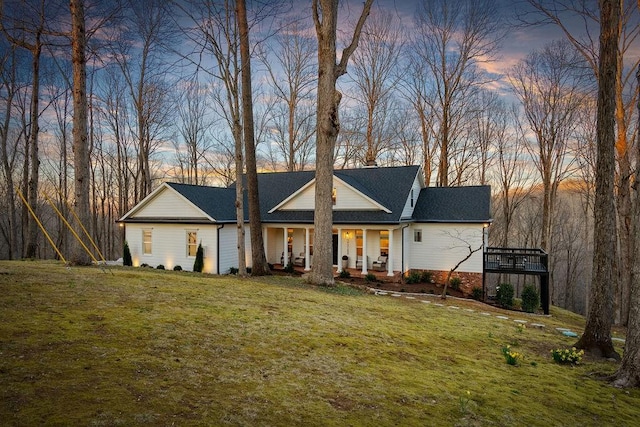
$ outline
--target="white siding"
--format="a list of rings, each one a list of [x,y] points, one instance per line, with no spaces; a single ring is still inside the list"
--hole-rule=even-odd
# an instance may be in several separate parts
[[[154,267],[160,264],[164,265],[166,269],[171,270],[177,265],[181,266],[183,270],[192,271],[195,258],[187,256],[187,231],[196,231],[198,243],[202,243],[205,252],[203,273],[216,273],[216,253],[217,241],[215,225],[152,224],[126,224],[126,239],[130,248],[134,266],[139,266],[144,263]],[[152,254],[142,254],[142,234],[143,229],[150,229],[152,237]]]
[[[189,218],[206,218],[206,216],[198,209],[185,200],[171,189],[167,188],[158,193],[154,198],[150,200],[138,211],[131,218],[142,217],[156,217]]]
[[[404,207],[402,213],[401,218],[405,219],[412,217],[414,208],[421,190],[421,183],[420,174],[417,174],[415,179],[413,183]],[[410,196],[412,196],[411,191],[413,191],[413,204]]]
[[[337,192],[336,203],[333,210],[380,210],[380,208],[351,187],[340,181],[334,179],[334,186]],[[315,207],[315,182],[278,209],[281,210],[313,210]]]
[[[409,245],[409,268],[447,271],[454,267],[457,263],[466,257],[469,252],[468,245],[474,250],[481,246],[483,242],[483,224],[413,224],[408,235]],[[481,250],[474,253],[471,258],[462,264],[456,271],[482,273],[483,254]],[[422,229],[422,243],[413,242],[414,229]]]
[[[230,267],[238,268],[237,243],[237,232],[236,223],[231,224],[225,224],[225,226],[219,230],[220,236],[220,241],[219,274],[228,274]],[[251,266],[251,248],[249,227],[245,225],[245,254],[246,266]]]

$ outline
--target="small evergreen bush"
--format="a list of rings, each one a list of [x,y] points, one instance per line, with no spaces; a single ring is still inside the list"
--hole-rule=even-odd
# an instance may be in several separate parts
[[[370,283],[374,283],[377,282],[377,278],[376,278],[375,274],[371,273],[367,273],[365,276],[365,281]]]
[[[239,271],[239,269],[235,267],[230,267],[229,270],[229,274],[233,275],[237,275]]]
[[[429,271],[422,271],[420,281],[423,283],[430,283],[432,279],[432,273]]]
[[[522,303],[521,301],[523,311],[530,313],[534,313],[539,307],[540,303],[540,297],[538,292],[535,286],[527,283],[524,287],[522,291],[521,297]]]
[[[194,262],[193,269],[194,272],[202,272],[204,265],[204,250],[201,243],[199,243],[196,254],[196,258]]]
[[[422,277],[420,272],[416,271],[411,271],[407,276],[405,279],[405,283],[409,284],[413,284],[420,283]]]
[[[475,286],[477,287],[473,287],[471,295],[474,300],[481,301],[483,296],[483,291],[481,287]]]
[[[460,277],[452,277],[449,282],[450,286],[453,290],[459,291],[462,281]]]
[[[123,266],[132,266],[132,258],[131,254],[130,249],[127,242],[125,240],[123,250]]]
[[[345,278],[350,278],[351,276],[350,272],[348,270],[344,269],[339,273],[339,277],[344,279]]]
[[[295,269],[294,270],[294,265],[290,262],[289,262],[284,269],[285,272],[290,273],[294,273]]]
[[[160,264],[156,267],[156,269],[161,270],[165,270],[165,269],[164,265]]]
[[[181,271],[183,270],[181,266],[179,265],[175,265],[177,266],[174,266],[173,270],[176,271]]]
[[[514,287],[509,283],[503,283],[498,286],[496,295],[497,301],[500,306],[504,308],[512,308],[514,301],[513,302],[514,294]]]

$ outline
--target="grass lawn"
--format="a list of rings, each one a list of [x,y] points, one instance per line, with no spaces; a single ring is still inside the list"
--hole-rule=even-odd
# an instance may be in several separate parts
[[[430,297],[430,305],[414,299],[366,294],[347,287],[320,289],[305,286],[300,279],[279,276],[243,279],[147,269],[113,268],[106,272],[98,268],[66,268],[57,262],[0,262],[0,425],[261,425],[265,426],[364,425],[628,426],[637,425],[640,414],[640,390],[618,390],[597,379],[615,371],[617,363],[585,360],[578,367],[555,364],[549,350],[570,347],[577,339],[564,337],[555,327],[583,330],[584,318],[555,308],[550,318],[497,310],[473,301],[441,300]],[[506,344],[525,357],[516,367],[507,364],[501,350]],[[527,328],[520,327],[513,319],[528,320]],[[545,324],[544,328],[531,327],[532,322]]]

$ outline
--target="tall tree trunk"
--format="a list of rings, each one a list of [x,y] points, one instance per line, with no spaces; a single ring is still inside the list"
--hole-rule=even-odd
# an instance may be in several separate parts
[[[249,208],[249,216],[252,257],[252,275],[264,275],[270,272],[265,253],[260,212],[255,143],[254,131],[251,77],[249,42],[249,32],[247,20],[245,0],[237,0],[236,4],[240,41],[241,63],[243,125],[244,133],[247,192]]]
[[[340,62],[336,65],[336,40],[338,9],[338,0],[312,0],[312,11],[318,42],[318,79],[317,102],[317,127],[315,189],[314,244],[314,264],[308,278],[311,283],[321,285],[333,285],[332,250],[333,207],[332,196],[334,153],[340,127],[338,115],[338,111],[341,95],[336,89],[336,80],[345,73],[349,58],[357,46],[362,28],[370,11],[373,0],[366,0],[350,45],[343,50]]]
[[[6,179],[7,209],[9,234],[8,239],[8,255],[10,260],[19,257],[18,228],[16,209],[16,196],[14,179],[12,167],[13,163],[10,159],[8,146],[9,142],[9,133],[14,95],[16,92],[16,71],[17,67],[16,62],[15,48],[13,46],[10,52],[5,59],[10,61],[11,67],[9,74],[9,78],[3,82],[7,93],[5,114],[0,135],[2,137],[1,146],[1,156],[2,168]]]
[[[616,279],[615,270],[616,238],[615,212],[614,189],[615,159],[614,147],[615,143],[615,86],[617,70],[618,41],[619,37],[620,4],[619,0],[600,0],[600,34],[597,126],[597,141],[596,188],[594,211],[594,251],[592,280],[590,296],[590,306],[584,333],[575,346],[597,356],[620,359],[614,349],[611,338],[611,329],[613,318],[613,289],[611,285]]]
[[[27,200],[33,211],[37,214],[39,179],[39,155],[38,151],[39,123],[39,75],[40,59],[42,47],[41,40],[41,27],[36,33],[35,42],[32,51],[33,58],[32,62],[33,72],[33,78],[31,98],[31,111],[30,115],[31,121],[30,137],[29,141],[30,169],[27,191]],[[27,230],[27,236],[25,258],[35,258],[37,254],[38,227],[34,218],[28,217]]]
[[[235,165],[236,187],[236,197],[235,206],[236,210],[237,244],[238,272],[239,276],[246,276],[247,272],[246,267],[245,240],[244,205],[244,194],[243,171],[244,166],[242,136],[242,126],[238,120],[234,120],[233,126],[233,130],[235,146]]]
[[[633,260],[631,271],[631,283],[629,307],[629,319],[624,352],[621,365],[615,374],[613,384],[619,387],[640,387],[640,259],[637,254],[640,249],[640,167],[636,167],[635,178],[633,186],[635,195],[635,209],[632,210],[632,253],[636,254]],[[640,159],[640,134],[637,134],[636,146],[637,152],[637,158]],[[640,88],[640,67],[639,65],[636,77]],[[638,100],[637,109],[640,114],[640,99]],[[638,121],[640,125],[640,115]],[[640,0],[638,2],[640,8]]]
[[[85,49],[86,44],[85,31],[84,0],[70,0],[70,8],[72,23],[72,58],[73,80],[73,138],[74,160],[74,187],[75,193],[74,208],[81,224],[73,224],[77,221],[71,221],[78,236],[83,236],[82,225],[89,230],[91,218],[89,198],[90,194],[89,154],[88,147],[87,122],[86,64]],[[90,257],[78,240],[73,239],[70,261],[75,264],[84,265],[90,264]]]

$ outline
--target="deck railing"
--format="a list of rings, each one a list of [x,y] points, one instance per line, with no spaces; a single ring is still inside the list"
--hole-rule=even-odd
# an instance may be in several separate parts
[[[544,251],[540,249],[524,248],[510,248],[488,247],[484,253],[484,267],[485,271],[500,272],[509,272],[509,271],[522,273],[529,272],[536,274],[544,273],[548,272],[548,254]]]

